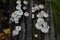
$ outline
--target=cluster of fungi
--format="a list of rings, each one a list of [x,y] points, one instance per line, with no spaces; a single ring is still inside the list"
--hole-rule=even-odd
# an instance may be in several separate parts
[[[22,24],[21,23],[23,23],[22,21],[24,21],[25,25],[28,27],[27,25],[29,24],[30,25],[28,22],[29,20],[32,20],[32,21],[30,21],[30,23],[34,23],[32,22],[33,21],[36,20],[36,23],[34,24],[34,27],[36,28],[36,30],[38,30],[41,31],[42,33],[48,33],[50,28],[47,20],[49,16],[46,10],[45,10],[45,1],[38,2],[33,0],[33,2],[32,5],[30,4],[31,2],[28,1],[28,0],[17,0],[15,1],[15,9],[12,9],[11,6],[13,6],[14,7],[12,4],[9,4],[9,2],[12,3],[12,2],[9,1],[8,3],[4,4],[5,6],[2,6],[3,5],[3,3],[1,3],[1,7],[0,7],[1,9],[0,9],[0,40],[4,40],[4,39],[9,40],[9,37],[11,39],[12,36],[14,37],[15,36],[19,35],[20,31],[24,30],[22,29],[23,27],[21,26]],[[35,34],[35,37],[38,37],[38,35],[37,34]],[[11,12],[11,10],[15,10]],[[24,28],[26,28],[25,26]],[[40,1],[38,0],[38,1]],[[6,5],[6,4],[8,4]],[[10,13],[9,12],[10,11]],[[28,20],[28,19],[30,19]],[[15,26],[13,27],[13,26]],[[5,0],[6,1],[6,0]],[[13,2],[14,3],[14,2]],[[10,7],[10,8],[9,8]],[[26,22],[26,23],[25,22]],[[6,39],[7,38],[7,39]]]

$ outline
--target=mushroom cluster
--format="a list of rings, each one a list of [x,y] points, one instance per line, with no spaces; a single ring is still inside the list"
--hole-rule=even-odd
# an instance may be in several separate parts
[[[44,19],[45,18],[49,17],[48,16],[48,14],[44,11],[40,10],[42,11],[38,12],[38,14],[36,15],[38,19],[37,18],[37,23],[35,25],[36,29],[41,30],[41,32],[46,33],[48,33],[49,29],[49,25],[47,23]],[[44,5],[40,4],[39,7],[41,9],[45,8],[44,7]],[[44,18],[43,19],[43,17],[44,17]]]
[[[23,2],[24,6],[23,5],[23,10],[27,10],[28,1],[24,0]],[[28,17],[29,16],[29,12],[27,11],[25,11],[24,14],[25,17]]]
[[[19,23],[19,17],[20,19],[23,14],[23,12],[21,8],[22,4],[21,6],[21,1],[19,0],[17,2],[16,0],[17,6],[16,7],[16,11],[14,11],[11,15],[10,21],[11,19],[11,21],[17,23],[15,24]]]
[[[37,10],[44,9],[44,5],[42,4],[38,4],[40,5],[34,5],[36,6],[32,7],[32,13],[36,12]]]
[[[24,10],[28,9],[25,7],[27,6],[24,6],[22,7],[22,1],[21,0],[17,0],[16,3],[17,3],[16,10],[17,11],[14,11],[11,15],[10,21],[16,23],[14,24],[18,24],[19,23],[19,19],[22,17],[23,13],[23,10]],[[21,31],[21,26],[14,26],[16,27],[14,31],[13,29],[12,35],[15,36],[19,34],[19,31]],[[29,13],[28,12],[24,12],[24,15],[26,17],[30,16],[29,15]],[[27,3],[29,2],[24,0],[23,3],[25,5],[29,4]],[[23,9],[22,11],[22,9],[23,7]]]
[[[13,30],[12,35],[15,36],[19,34],[19,31],[21,31],[21,26],[16,26],[15,30]]]
[[[23,13],[23,11],[21,7],[22,7],[21,2],[22,1],[18,0],[15,2],[17,3],[16,10],[17,11],[14,11],[11,15],[10,21],[15,23],[18,24],[19,23],[19,19],[22,17]],[[14,31],[13,29],[12,35],[15,36],[19,34],[19,31],[21,31],[21,26],[14,26],[16,27]]]
[[[42,18],[43,17],[47,18],[48,16],[48,14],[46,12],[42,11],[37,14],[37,18]]]
[[[32,7],[32,10],[31,11],[32,11],[32,18],[34,18],[35,15],[33,13],[35,13],[36,11],[40,11],[40,12],[36,15],[38,19],[37,19],[37,23],[35,24],[36,29],[41,30],[41,32],[43,32],[43,33],[48,33],[49,30],[49,26],[46,21],[43,19],[48,17],[48,14],[45,11],[43,11],[41,9],[44,9],[44,5],[43,4],[36,5]],[[26,10],[28,8],[25,6],[22,7],[22,5],[20,0],[16,1],[17,4],[17,6],[16,6],[16,11],[15,11],[11,14],[11,18],[10,19],[12,22],[15,22],[16,24],[19,23],[19,20],[22,16],[23,15],[23,12],[24,12],[24,16],[27,17],[29,16],[29,12],[26,11],[25,12],[23,10]],[[18,35],[19,31],[21,31],[21,26],[16,26],[16,29],[15,30],[13,30],[13,34],[12,35],[14,36],[14,35]],[[28,1],[25,1],[25,0],[23,2],[24,5],[27,5],[28,4]],[[23,10],[22,9],[23,8]],[[43,18],[43,17],[45,17]],[[22,8],[21,7],[22,7]],[[40,10],[41,10],[41,11]]]
[[[40,16],[39,18],[38,16],[37,23],[35,25],[36,29],[41,30],[43,33],[47,33],[49,30],[49,24],[48,26],[47,22],[45,22],[43,18]]]

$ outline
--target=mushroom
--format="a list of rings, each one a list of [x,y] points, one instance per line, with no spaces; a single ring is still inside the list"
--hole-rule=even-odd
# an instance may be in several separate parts
[[[17,30],[13,30],[12,34],[13,36],[17,36],[19,33],[19,31]]]
[[[23,11],[21,10],[19,11],[15,11],[16,14],[22,16],[23,15]]]
[[[32,14],[32,18],[34,18],[34,16],[36,15]]]
[[[42,5],[41,3],[39,6],[40,9],[43,9],[44,7],[43,3]]]
[[[30,13],[26,12],[23,14],[27,17],[30,15],[28,14]]]
[[[48,33],[49,29],[49,27],[42,27],[41,30],[41,32],[46,33]]]
[[[24,5],[23,9],[26,10],[26,7]]]
[[[21,7],[21,5],[17,5],[16,8],[18,10],[22,10]]]
[[[46,12],[42,11],[41,10],[41,15],[42,13],[43,17],[48,17],[48,14]]]
[[[42,18],[38,18],[37,21],[37,23],[44,22],[44,19]]]
[[[21,1],[19,0],[15,2],[18,4],[21,4]]]
[[[24,0],[23,3],[27,5],[28,3],[28,1]]]
[[[21,31],[21,26],[16,26],[16,29],[14,30]]]
[[[37,33],[36,35],[35,33],[35,37],[38,37]]]

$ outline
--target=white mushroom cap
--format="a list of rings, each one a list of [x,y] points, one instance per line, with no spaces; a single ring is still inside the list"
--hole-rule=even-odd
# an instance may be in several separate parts
[[[39,29],[45,28],[49,29],[49,27],[46,22],[41,21],[40,23],[36,23],[35,25],[36,29],[41,30]]]
[[[36,12],[34,11],[36,10],[32,10],[32,13]]]
[[[18,4],[21,4],[21,1],[19,0],[15,2]]]
[[[36,22],[35,26],[37,29],[41,29],[43,27],[47,28],[48,24],[43,20],[45,19],[40,18],[37,20],[37,24]]]
[[[49,29],[45,27],[43,27],[42,29],[41,27],[41,32],[46,33],[48,33]]]
[[[24,4],[28,4],[28,1],[23,1]]]
[[[17,15],[14,11],[11,15],[12,19],[13,18],[17,17]]]
[[[34,14],[32,14],[32,18],[34,18]]]
[[[44,7],[43,3],[42,5],[41,3],[39,6],[40,9],[43,9]]]
[[[36,11],[35,7],[32,7],[32,12],[34,13]]]
[[[30,15],[28,14],[30,13],[26,12],[23,14],[27,17]]]
[[[40,12],[37,14],[37,18],[40,18],[44,16],[40,13]]]
[[[35,34],[35,37],[38,37],[38,34]]]
[[[19,33],[19,31],[15,30],[13,30],[12,34],[13,36],[17,36]]]
[[[36,23],[35,25],[36,29],[40,30],[42,27],[40,23]]]
[[[38,18],[37,21],[37,23],[44,22],[44,19],[42,18]]]
[[[43,14],[44,17],[48,17],[48,14],[46,13]]]
[[[47,23],[42,21],[40,24],[41,25],[43,26],[41,27],[47,27],[48,26]]]
[[[23,9],[26,10],[26,7],[24,5]]]
[[[42,29],[41,27],[41,32],[46,33],[48,33],[50,27],[48,26],[46,22],[44,22]]]
[[[46,12],[42,11],[41,10],[41,14],[45,17],[48,17],[48,14]]]
[[[35,6],[35,9],[36,11],[39,10],[39,6]]]
[[[17,18],[14,18],[14,21],[16,24],[19,23],[19,18],[15,17]]]
[[[16,8],[18,10],[22,10],[21,7],[21,5],[17,5]]]
[[[21,31],[21,26],[16,26],[16,30],[18,31]]]
[[[16,11],[14,12],[18,15],[23,15],[23,11],[21,10],[20,11]]]
[[[40,14],[37,14],[37,18],[41,17]]]

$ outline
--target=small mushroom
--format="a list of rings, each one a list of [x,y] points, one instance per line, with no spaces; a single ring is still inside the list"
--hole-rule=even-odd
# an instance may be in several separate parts
[[[42,13],[43,17],[46,17],[47,19],[48,15],[46,12],[42,11],[41,10],[41,15]]]
[[[23,10],[26,10],[26,7],[24,5]]]
[[[37,18],[40,18],[44,16],[40,13],[40,12],[37,14]]]
[[[11,15],[12,19],[13,18],[17,17],[17,15],[14,11]]]
[[[34,16],[36,15],[32,14],[32,18],[34,18]]]
[[[17,30],[13,30],[12,35],[13,36],[17,36],[19,33],[19,31]]]
[[[28,14],[30,13],[26,12],[23,14],[27,17],[30,15]]]
[[[44,7],[43,3],[42,5],[41,3],[39,6],[40,9],[43,9]]]
[[[36,23],[35,25],[36,29],[40,30],[42,27],[40,23]]]
[[[21,4],[21,1],[19,0],[15,2],[18,4]]]
[[[35,7],[36,12],[38,9],[39,11],[39,6],[37,4]]]
[[[46,33],[48,33],[49,29],[50,28],[42,27],[41,30],[41,32]]]
[[[26,6],[28,3],[28,1],[24,0],[23,2]]]
[[[38,37],[38,34],[35,34],[35,37]]]
[[[21,10],[19,11],[15,11],[16,14],[22,16],[23,15],[23,11]]]
[[[16,29],[14,30],[21,31],[21,26],[16,26]]]
[[[44,22],[44,19],[42,18],[38,18],[37,21],[37,23]]]

